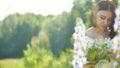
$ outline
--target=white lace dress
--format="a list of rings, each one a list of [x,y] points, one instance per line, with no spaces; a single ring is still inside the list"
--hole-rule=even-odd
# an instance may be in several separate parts
[[[92,45],[90,44],[93,44],[95,40],[96,39],[88,38],[90,37],[86,37],[85,36],[84,41],[80,41],[78,39],[78,43],[76,43],[74,43],[75,47],[74,48],[74,54],[75,52],[74,57],[72,64],[73,64],[73,68],[83,68],[84,63],[88,62],[87,61],[84,53],[85,53],[83,50],[84,47],[89,47]],[[107,62],[103,61],[103,65],[102,63],[98,63],[96,66],[96,68],[112,68],[116,68],[117,62],[115,60],[111,59],[111,62]],[[117,48],[117,46],[113,44],[112,45],[111,49],[113,49]],[[81,42],[83,42],[85,43],[81,45],[80,46]],[[112,39],[110,42],[111,43],[113,43]],[[77,44],[79,45],[77,46],[76,44]],[[83,47],[82,48],[83,45],[85,46]],[[86,46],[86,45],[87,45],[88,46]],[[101,60],[101,62],[102,62],[102,61]],[[105,67],[105,66],[106,66],[107,67]]]
[[[92,45],[90,44],[94,44],[92,43],[96,40],[85,36],[86,28],[85,30],[85,25],[83,23],[82,19],[78,18],[77,17],[76,22],[75,31],[73,35],[74,41],[74,50],[73,48],[74,53],[74,57],[72,62],[73,66],[73,68],[83,68],[84,63],[88,62],[87,61],[86,57],[85,56],[86,51],[85,53],[86,50],[86,47],[90,47]],[[117,66],[116,60],[115,62],[112,58],[111,61],[112,62],[107,63],[108,65],[108,67],[103,67],[105,66],[101,67],[97,67],[98,66],[100,65],[98,63],[96,67],[96,68],[115,68],[116,64]],[[114,49],[118,48],[116,43],[115,45],[113,44],[111,45],[114,46],[110,49]],[[114,43],[112,41],[111,39],[111,43]]]

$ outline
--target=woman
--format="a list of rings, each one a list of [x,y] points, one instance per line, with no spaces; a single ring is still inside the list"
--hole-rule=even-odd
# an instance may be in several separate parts
[[[90,17],[90,21],[93,26],[93,27],[90,28],[84,33],[84,29],[80,29],[82,25],[80,27],[79,25],[81,24],[76,25],[78,26],[75,26],[79,28],[76,28],[75,33],[73,35],[75,40],[74,45],[74,49],[75,53],[73,63],[73,67],[76,68],[82,68],[90,63],[87,64],[86,61],[85,53],[86,53],[85,51],[86,47],[92,46],[90,45],[93,44],[96,39],[103,39],[108,38],[113,39],[116,35],[117,34],[114,30],[113,26],[115,22],[114,20],[116,16],[115,11],[116,6],[115,6],[113,2],[109,1],[107,1],[103,0],[105,1],[100,1],[100,2],[96,4],[91,13]],[[109,64],[110,67],[113,68],[116,66],[116,61],[112,60],[111,61]],[[113,56],[111,57],[116,57],[116,53],[113,52],[115,51],[111,49],[108,53],[109,54]],[[85,38],[84,35],[82,34],[85,34]],[[88,43],[89,41],[89,45]],[[114,45],[113,46],[114,48]]]
[[[108,38],[113,39],[117,33],[114,31],[114,26],[113,28],[115,21],[114,20],[116,16],[115,11],[116,6],[115,5],[112,1],[100,1],[93,9],[90,16],[90,22],[92,23],[93,27],[89,28],[86,32],[85,34],[87,37],[93,39],[91,40],[103,38],[102,39]],[[114,53],[113,48],[112,50],[107,53],[113,56],[111,57],[116,57],[116,53]],[[111,68],[115,67],[116,63],[117,62],[112,61],[111,63],[110,61]]]

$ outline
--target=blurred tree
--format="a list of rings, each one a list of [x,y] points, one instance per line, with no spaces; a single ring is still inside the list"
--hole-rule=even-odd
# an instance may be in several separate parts
[[[42,48],[37,45],[33,44],[35,45],[31,44],[33,45],[30,45],[28,43],[27,48],[24,52],[24,64],[25,68],[73,68],[72,64],[71,63],[71,62],[73,58],[73,54],[72,50],[68,49],[66,49],[66,52],[61,51],[63,52],[61,53],[60,57],[56,57],[51,51],[50,49],[46,49]]]
[[[32,37],[35,36],[37,36],[40,30],[40,24],[43,22],[41,22],[43,17],[39,15],[38,16],[33,14],[28,13],[24,15],[21,15],[17,13],[16,14],[10,15],[4,19],[2,23],[1,22],[0,32],[0,36],[1,34],[0,39],[0,58],[11,57],[20,57],[23,55],[23,51],[26,47],[26,44],[30,42]]]
[[[88,14],[85,14],[90,11],[94,2],[95,1],[87,0],[74,0],[74,4],[73,2],[74,6],[72,8],[72,13],[76,19],[76,17],[80,17],[83,19],[84,23],[86,23],[88,19],[87,18]],[[78,16],[76,16],[76,15],[77,15]]]
[[[62,51],[63,51],[67,48],[71,47],[72,45],[70,41],[70,39],[72,36],[74,30],[73,30],[75,22],[74,24],[74,18],[71,17],[73,16],[65,12],[63,13],[62,14],[55,17],[53,19],[51,22],[51,24],[49,24],[48,32],[50,37],[50,46],[51,44],[50,48],[51,48],[53,53],[57,56],[59,56],[61,52]]]

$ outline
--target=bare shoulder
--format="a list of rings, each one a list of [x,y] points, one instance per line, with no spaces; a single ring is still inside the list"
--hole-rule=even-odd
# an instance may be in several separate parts
[[[91,38],[95,37],[94,36],[94,31],[92,26],[91,28],[87,29],[86,33],[85,31],[85,36],[87,36]]]

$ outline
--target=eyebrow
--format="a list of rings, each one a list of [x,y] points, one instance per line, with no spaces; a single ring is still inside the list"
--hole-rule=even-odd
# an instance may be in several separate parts
[[[99,15],[101,16],[106,18],[107,17],[103,15]],[[112,19],[110,16],[108,19]]]

